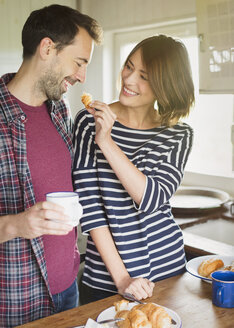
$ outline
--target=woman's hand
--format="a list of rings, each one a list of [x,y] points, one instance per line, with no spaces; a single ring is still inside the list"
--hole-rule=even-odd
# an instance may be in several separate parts
[[[109,272],[115,284],[119,294],[122,294],[126,292],[134,295],[139,300],[147,298],[152,296],[153,291],[154,287],[154,283],[146,279],[141,277],[137,278],[131,278],[117,250],[113,239],[109,229],[106,225],[92,230],[90,232],[91,237]]]
[[[116,119],[116,115],[113,113],[108,105],[102,102],[98,101],[94,101],[89,105],[93,108],[88,109],[87,108],[88,112],[94,116],[96,127],[96,133],[95,142],[100,146],[104,142],[108,141],[111,137],[110,136],[113,125]]]
[[[152,296],[154,287],[155,285],[154,283],[145,278],[140,277],[138,278],[134,278],[128,277],[127,279],[121,282],[121,285],[117,286],[119,295],[120,294],[127,293],[133,294],[132,295],[139,300],[144,299],[145,299]]]

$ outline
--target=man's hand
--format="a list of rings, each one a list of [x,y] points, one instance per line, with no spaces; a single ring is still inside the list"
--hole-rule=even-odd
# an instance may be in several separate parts
[[[64,213],[64,209],[60,206],[51,202],[46,201],[44,202],[40,202],[36,204],[27,210],[21,213],[13,215],[9,215],[0,217],[0,223],[2,223],[3,228],[0,234],[0,243],[17,237],[22,237],[28,239],[32,239],[41,236],[45,234],[50,235],[65,235],[69,233],[74,227],[66,223],[70,219]]]

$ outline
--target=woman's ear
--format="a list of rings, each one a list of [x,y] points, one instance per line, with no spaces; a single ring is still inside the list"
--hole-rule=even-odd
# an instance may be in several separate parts
[[[42,59],[45,60],[49,57],[54,50],[54,43],[50,38],[46,37],[42,39],[39,45],[39,52]]]

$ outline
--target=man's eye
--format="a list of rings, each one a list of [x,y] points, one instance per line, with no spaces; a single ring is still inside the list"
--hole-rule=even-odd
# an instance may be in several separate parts
[[[81,64],[77,62],[76,63],[78,67],[81,67]]]

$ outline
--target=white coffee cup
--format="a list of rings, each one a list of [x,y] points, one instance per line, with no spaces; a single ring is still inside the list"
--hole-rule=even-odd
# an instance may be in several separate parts
[[[68,217],[69,215],[70,219],[68,223],[75,227],[79,224],[79,221],[83,214],[83,210],[82,206],[79,202],[79,197],[77,193],[75,192],[51,192],[46,194],[46,200],[57,204],[65,208],[65,212],[64,212]]]

